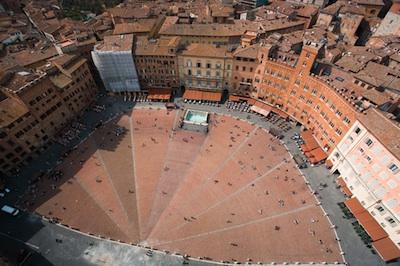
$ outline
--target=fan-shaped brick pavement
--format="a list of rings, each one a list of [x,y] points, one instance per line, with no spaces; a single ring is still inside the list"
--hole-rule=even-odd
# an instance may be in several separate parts
[[[209,134],[186,131],[174,128],[182,112],[157,109],[140,108],[133,110],[131,115],[124,115],[108,123],[97,130],[65,159],[56,169],[62,171],[63,176],[55,181],[50,177],[40,180],[37,191],[28,194],[26,199],[30,209],[48,217],[56,217],[63,223],[78,228],[82,231],[101,235],[128,242],[140,243],[157,248],[194,256],[234,262],[250,260],[265,262],[343,262],[334,232],[284,146],[263,129],[233,117],[211,114]]]

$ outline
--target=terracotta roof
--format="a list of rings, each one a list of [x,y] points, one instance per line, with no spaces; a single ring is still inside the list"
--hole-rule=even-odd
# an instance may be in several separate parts
[[[29,66],[29,65],[37,63],[41,61],[45,62],[46,60],[55,56],[59,54],[58,53],[55,47],[51,46],[49,48],[45,49],[31,49],[33,50],[28,49],[17,53],[14,53],[12,56],[19,65],[24,66]]]
[[[237,22],[234,24],[173,24],[169,26],[162,27],[159,32],[162,35],[192,36],[215,36],[226,37],[241,36],[248,28],[245,27],[245,25],[250,23]]]
[[[115,28],[114,31],[114,35],[124,34],[135,33],[143,33],[150,32],[156,23],[157,19],[143,19],[136,22],[115,24]]]
[[[376,87],[385,87],[400,91],[399,87],[400,83],[400,74],[388,67],[371,61],[367,64],[365,68],[360,71],[356,76],[359,79]]]
[[[227,51],[227,47],[225,46],[216,47],[215,45],[207,44],[203,44],[193,43],[189,45],[188,45],[185,50],[180,53],[184,56],[193,56],[217,58],[231,58],[232,54],[231,53]]]
[[[339,1],[336,2],[328,6],[321,10],[319,11],[322,13],[328,14],[331,15],[335,15],[340,9],[344,4],[343,2]]]
[[[319,7],[311,4],[303,6],[296,10],[297,15],[303,17],[310,17],[318,13]]]
[[[132,50],[134,37],[133,34],[127,34],[125,35],[117,35],[105,36],[103,42],[95,46],[95,50],[100,51],[128,51]]]
[[[389,238],[387,237],[374,242],[373,241],[373,246],[378,253],[384,261],[390,261],[400,257],[400,251],[399,247]]]
[[[5,99],[1,100],[0,109],[1,114],[3,110],[8,114],[6,115],[2,114],[0,121],[0,128],[6,127],[7,126],[12,123],[16,120],[21,117],[29,111],[27,107],[24,105],[13,99],[9,98],[4,98],[5,95],[0,91],[1,97]]]
[[[210,6],[211,12],[211,16],[216,17],[228,17],[234,14],[234,8],[230,6],[227,6],[219,4],[211,4]]]
[[[381,0],[354,0],[352,1],[360,5],[370,5],[383,6],[384,4],[385,3]]]
[[[346,70],[350,70],[351,72],[356,73],[363,69],[370,61],[375,60],[379,60],[380,58],[379,56],[369,50],[367,47],[363,46],[350,46],[345,48],[347,50],[345,55],[335,63],[337,65],[341,67]]]
[[[180,43],[180,37],[163,36],[158,39],[153,41],[149,41],[148,38],[143,36],[144,37],[138,37],[136,42],[135,49],[135,54],[139,56],[152,55],[160,55],[171,56],[175,55]],[[173,51],[172,53],[171,48]]]
[[[122,6],[120,7],[115,7],[107,10],[113,17],[128,18],[147,18],[150,14],[151,9],[149,7],[145,6],[140,8],[136,7],[128,7]]]
[[[380,111],[374,108],[369,108],[366,112],[366,114],[359,114],[358,119],[368,130],[373,136],[379,140],[379,142],[383,144],[396,158],[400,160],[400,144],[399,140],[400,132],[400,127],[392,120],[388,118]]]
[[[233,56],[236,57],[246,58],[255,59],[257,58],[257,54],[259,46],[259,45],[255,44],[257,45],[252,45],[247,47],[241,48],[241,47],[236,49],[233,53]]]
[[[58,56],[48,61],[50,62],[55,66],[62,72],[67,75],[71,77],[73,72],[81,66],[86,63],[86,59],[85,58],[74,55],[67,54],[63,54],[63,55]]]
[[[374,89],[369,89],[362,93],[362,96],[368,100],[369,101],[379,106],[388,102],[392,101],[392,97],[387,93],[385,91],[381,92]]]
[[[0,85],[1,86],[7,89],[8,91],[13,92],[17,92],[23,87],[33,81],[41,77],[41,74],[33,72],[29,70],[22,70],[18,71],[9,71],[4,75],[2,77]],[[42,73],[43,75],[46,73]]]
[[[72,83],[72,79],[64,74],[61,73],[57,75],[52,75],[50,78],[50,79],[55,86],[61,89],[66,87],[67,86],[71,83]]]

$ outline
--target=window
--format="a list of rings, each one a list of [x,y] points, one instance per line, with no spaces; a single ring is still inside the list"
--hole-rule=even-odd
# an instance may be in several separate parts
[[[393,218],[389,217],[386,218],[386,219],[389,223],[393,225],[394,224],[396,224],[396,222]]]
[[[227,66],[227,70],[230,70],[231,66],[229,63]]]
[[[187,66],[190,67],[192,66],[192,63],[189,59],[187,62]]]
[[[339,159],[340,156],[338,152],[337,152],[333,155],[338,159]]]
[[[397,173],[399,170],[399,168],[396,164],[392,163],[387,167],[394,173]]]
[[[361,131],[362,130],[358,127],[355,127],[357,128],[353,131],[358,135]]]
[[[201,63],[199,62],[197,62],[196,66],[199,68],[201,68]]]
[[[372,140],[368,138],[368,140],[367,138],[365,142],[367,146],[371,147],[373,143],[373,141]]]
[[[376,208],[379,212],[383,212],[384,210],[385,209],[381,206],[377,206]]]
[[[207,68],[211,68],[211,64],[209,63],[207,63],[206,66]]]

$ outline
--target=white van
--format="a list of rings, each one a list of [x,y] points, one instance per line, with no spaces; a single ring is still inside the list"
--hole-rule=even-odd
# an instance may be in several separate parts
[[[14,216],[18,215],[19,211],[18,209],[7,205],[5,205],[1,208],[1,212],[2,211],[10,215]]]

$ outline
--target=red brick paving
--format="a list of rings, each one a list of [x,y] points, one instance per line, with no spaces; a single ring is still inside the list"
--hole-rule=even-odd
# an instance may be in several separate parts
[[[326,219],[283,146],[263,130],[242,121],[230,117],[212,115],[210,130],[207,135],[181,130],[171,131],[179,113],[163,110],[135,109],[130,117],[124,116],[111,122],[96,132],[65,160],[59,168],[65,173],[60,181],[42,180],[36,198],[32,200],[32,195],[26,195],[35,204],[30,208],[44,215],[61,218],[63,222],[86,231],[132,242],[141,241],[158,248],[185,253],[198,257],[210,257],[216,260],[243,261],[249,258],[256,262],[279,262],[342,261],[337,243]],[[116,136],[114,131],[117,125],[126,128],[126,135]],[[51,184],[57,184],[56,190],[51,190]]]
[[[219,169],[225,165],[229,160],[230,156],[239,150],[241,143],[246,139],[248,134],[254,128],[249,123],[220,116],[213,115],[211,118],[210,132],[191,170],[187,175],[175,194],[168,208],[163,214],[161,219],[162,223],[158,224],[153,230],[152,234],[157,234],[157,230],[165,230],[162,228],[158,229],[161,224],[167,228],[183,221],[184,214],[178,212],[182,206],[187,206],[190,198],[201,192],[202,187],[208,180],[213,178],[218,173]],[[229,137],[226,136],[227,132],[229,132]],[[178,205],[180,208],[174,208]]]
[[[104,207],[98,205],[98,203],[81,185],[75,175],[83,169],[90,172],[95,171],[98,167],[94,167],[90,163],[82,165],[78,161],[87,159],[93,152],[85,141],[80,148],[75,151],[65,160],[63,165],[57,168],[64,172],[64,177],[57,181],[53,181],[46,178],[41,181],[39,185],[39,191],[36,192],[36,195],[41,195],[45,191],[45,195],[35,199],[35,205],[28,207],[32,211],[36,211],[45,216],[55,218],[59,218],[63,224],[67,224],[84,232],[89,232],[112,237],[118,239],[128,241],[129,237],[121,229],[112,218],[110,214],[104,211]],[[32,201],[33,195],[29,194],[25,197],[28,201]],[[57,185],[56,189],[52,191],[52,185]]]
[[[120,120],[113,123],[106,128],[99,130],[93,135],[92,139],[96,144],[98,148],[97,153],[99,161],[104,164],[109,180],[108,190],[115,193],[114,194],[116,202],[114,206],[120,206],[115,209],[121,209],[124,213],[122,214],[127,227],[129,230],[129,235],[134,242],[139,241],[139,230],[137,208],[135,189],[135,181],[133,161],[130,122],[130,117],[124,115]],[[116,136],[114,130],[117,126],[125,129],[126,131],[124,136]],[[104,145],[102,149],[100,144]],[[118,145],[114,144],[118,141]],[[115,126],[111,128],[112,124]]]
[[[180,130],[175,132],[170,140],[167,155],[165,159],[163,172],[160,178],[156,192],[151,215],[149,221],[148,228],[153,228],[154,226],[159,220],[161,214],[166,208],[181,182],[192,166],[206,138],[206,134]]]
[[[138,205],[140,232],[141,240],[145,239],[151,229],[147,227],[148,222],[156,193],[158,182],[163,170],[165,158],[174,121],[176,116],[176,112],[168,112],[165,110],[159,110],[157,111],[145,109],[138,109],[133,111],[131,121],[133,130],[132,135],[135,160],[136,192]]]

